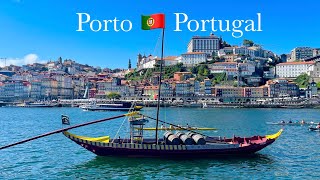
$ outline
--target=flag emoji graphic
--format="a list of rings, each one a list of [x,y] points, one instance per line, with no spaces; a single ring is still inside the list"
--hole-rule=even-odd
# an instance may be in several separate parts
[[[65,115],[61,115],[62,124],[69,125],[70,125],[69,117]]]
[[[150,30],[160,28],[165,28],[165,14],[155,14],[147,16],[142,15],[142,22],[141,26],[143,30]]]

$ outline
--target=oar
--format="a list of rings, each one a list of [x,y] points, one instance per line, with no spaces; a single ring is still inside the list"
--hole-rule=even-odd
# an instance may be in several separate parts
[[[188,129],[183,127],[178,126],[174,124],[170,123],[160,120],[157,121],[170,125],[171,125],[175,127],[177,127],[183,130],[189,131],[203,136],[208,136],[201,133],[191,130]],[[139,114],[150,119],[155,120],[156,120],[156,119],[149,116],[148,116],[141,114]]]
[[[130,115],[128,114],[123,114],[125,115],[121,115],[113,117],[97,120],[81,124],[72,126],[66,128],[60,129],[50,132],[40,135],[27,139],[11,144],[1,147],[0,146],[0,150],[4,149],[20,144],[27,142],[44,137],[54,134],[61,133],[61,132],[76,128],[89,125],[92,124],[98,123],[102,122],[119,118]]]

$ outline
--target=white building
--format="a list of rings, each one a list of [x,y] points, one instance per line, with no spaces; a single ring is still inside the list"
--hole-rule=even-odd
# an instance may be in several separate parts
[[[227,55],[248,55],[252,57],[255,57],[257,53],[257,51],[255,49],[246,47],[242,46],[244,47],[240,47],[234,46],[236,47],[226,47],[220,50],[219,49],[218,55],[219,57]]]
[[[315,62],[288,62],[286,63],[281,63],[276,65],[276,76],[282,78],[293,78],[298,76],[304,73],[306,73],[310,76],[310,72],[314,70]]]
[[[164,57],[163,60],[164,64],[162,65],[166,66],[170,66],[178,64],[181,60],[183,58],[180,56],[166,56],[168,57]],[[158,58],[156,59],[159,61],[162,59]]]
[[[219,38],[213,34],[211,32],[210,36],[193,36],[189,43],[188,42],[187,52],[203,52],[209,54],[207,55],[212,55],[212,51],[213,52],[217,53],[220,48]]]
[[[144,56],[141,56],[139,53],[138,57],[138,61],[137,66],[138,69],[143,69],[154,68],[156,64],[160,64],[161,58],[160,58],[156,56],[149,55],[148,57]],[[175,56],[168,56],[163,58],[163,65],[166,66],[170,66],[175,65],[181,61],[181,57]]]
[[[193,66],[203,62],[206,62],[207,58],[207,54],[202,52],[189,52],[181,55],[181,60],[179,62],[183,63],[184,66]]]
[[[251,63],[245,63],[227,62],[219,62],[212,64],[210,67],[211,73],[226,73],[228,77],[229,76],[234,76],[238,75],[238,68],[239,66],[240,70],[239,72],[241,76],[251,76],[255,71],[255,65]]]

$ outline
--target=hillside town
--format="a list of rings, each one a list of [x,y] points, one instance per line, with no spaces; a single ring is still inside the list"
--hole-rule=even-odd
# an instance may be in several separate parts
[[[186,50],[179,55],[165,56],[161,62],[160,56],[137,54],[136,68],[131,67],[134,61],[129,60],[127,69],[109,69],[80,64],[70,59],[63,60],[60,56],[56,61],[50,61],[46,63],[34,63],[21,66],[10,65],[0,68],[0,100],[7,102],[62,100],[75,99],[111,99],[110,93],[123,100],[156,100],[158,95],[159,75],[159,64],[162,62],[164,66],[164,77],[161,81],[161,96],[163,100],[172,102],[176,101],[189,102],[196,101],[200,99],[221,103],[253,103],[284,98],[295,99],[317,99],[320,79],[320,48],[304,47],[295,47],[290,53],[278,55],[249,40],[244,40],[241,46],[230,45],[220,37],[212,34],[208,36],[195,36],[191,38]]]

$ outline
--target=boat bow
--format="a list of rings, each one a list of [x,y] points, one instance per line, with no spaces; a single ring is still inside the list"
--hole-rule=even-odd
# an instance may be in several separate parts
[[[282,134],[283,130],[284,129],[280,129],[277,133],[270,135],[266,135],[266,138],[269,140],[275,140]]]

